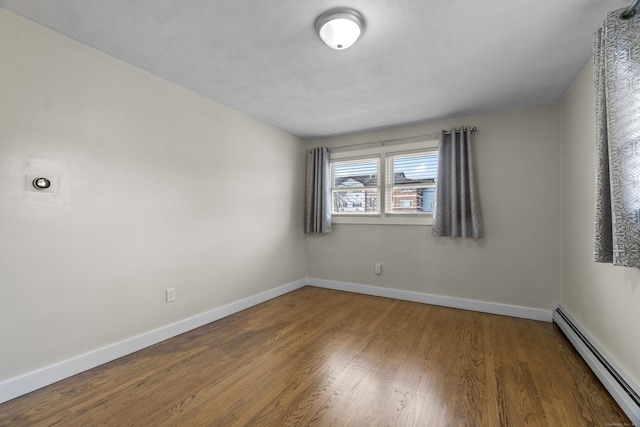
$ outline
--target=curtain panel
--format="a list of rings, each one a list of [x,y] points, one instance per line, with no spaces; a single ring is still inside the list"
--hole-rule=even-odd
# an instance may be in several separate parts
[[[623,8],[608,14],[601,29],[597,31],[594,37],[594,104],[596,128],[596,201],[594,249],[595,261],[630,267],[640,267],[640,14],[628,20],[620,19]]]
[[[306,182],[305,225],[305,233],[318,233],[320,234],[331,233],[332,229],[331,214],[331,184],[329,150],[325,147],[319,147],[307,151]]]
[[[432,235],[469,238],[483,238],[483,231],[478,196],[476,188],[471,142],[471,129],[467,127],[460,130],[453,129],[449,132],[442,130],[440,140],[438,170],[436,184],[436,199],[433,218]]]

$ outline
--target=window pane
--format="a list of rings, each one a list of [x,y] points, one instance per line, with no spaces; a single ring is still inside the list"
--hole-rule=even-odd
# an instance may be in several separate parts
[[[412,154],[414,155],[393,156],[394,185],[419,182],[426,183],[434,183],[437,175],[438,158],[437,154]]]
[[[423,191],[423,212],[428,212],[432,213],[434,209],[435,201],[435,195],[436,191],[435,187],[430,187],[432,188],[424,188]]]
[[[333,169],[333,176],[334,178],[333,187],[337,188],[371,186],[377,186],[378,182],[378,159],[368,159],[364,160],[359,160],[339,162],[332,163]]]
[[[357,189],[359,190],[337,191],[333,191],[333,212],[338,213],[353,213],[357,214],[374,213],[378,213],[378,194],[377,189]]]
[[[387,193],[388,201],[388,209],[390,213],[407,213],[420,214],[433,212],[433,205],[435,201],[435,181],[437,174],[438,157],[436,152],[420,153],[390,156],[388,166],[392,175],[393,184],[389,186],[391,194]],[[391,174],[388,179],[391,180]]]
[[[392,196],[392,202],[390,207],[392,213],[428,213],[433,212],[433,204],[435,200],[435,188],[428,188],[406,187],[399,188],[395,187],[393,191]]]
[[[349,214],[376,214],[380,212],[378,201],[378,182],[379,158],[369,158],[356,160],[336,161],[332,162],[332,213]]]

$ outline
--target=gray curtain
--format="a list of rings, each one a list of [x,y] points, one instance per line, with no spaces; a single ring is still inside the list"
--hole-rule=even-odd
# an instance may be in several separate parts
[[[467,127],[460,130],[453,129],[449,132],[441,131],[436,189],[436,201],[434,209],[432,236],[445,236],[469,238],[478,238],[483,237],[482,224],[475,180],[471,144],[471,129]]]
[[[640,267],[640,14],[628,20],[619,19],[624,8],[608,14],[602,28],[597,31],[594,37],[594,94],[596,129],[596,206],[594,255],[596,261],[631,267]]]
[[[305,229],[305,233],[330,233],[332,230],[331,215],[331,197],[330,166],[329,153],[327,147],[319,147],[307,151],[306,184]]]

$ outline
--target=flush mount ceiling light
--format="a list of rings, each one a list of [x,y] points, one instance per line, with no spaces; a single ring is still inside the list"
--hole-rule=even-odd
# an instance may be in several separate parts
[[[350,9],[341,8],[327,11],[318,17],[315,23],[315,27],[316,31],[322,40],[330,47],[337,50],[343,50],[354,44],[364,30],[364,17],[359,13]]]

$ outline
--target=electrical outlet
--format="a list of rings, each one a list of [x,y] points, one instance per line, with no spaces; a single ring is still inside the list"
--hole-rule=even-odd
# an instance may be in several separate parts
[[[166,289],[166,302],[170,302],[175,300],[175,288],[170,288]]]
[[[374,266],[374,273],[377,275],[381,275],[382,273],[382,264],[380,263],[376,263]]]

